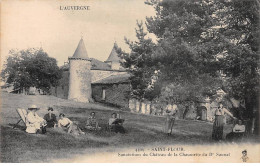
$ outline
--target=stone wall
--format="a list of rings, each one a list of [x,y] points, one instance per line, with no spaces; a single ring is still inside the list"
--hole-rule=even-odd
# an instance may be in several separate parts
[[[127,108],[129,104],[129,100],[130,84],[128,83],[124,83],[120,84],[92,84],[92,97],[94,100],[94,101],[106,103],[113,105]],[[102,97],[103,89],[105,89],[105,98],[103,101]]]
[[[165,112],[166,108],[161,109],[157,108],[156,107],[155,103],[153,103],[149,101],[140,101],[136,99],[130,99],[129,102],[129,108],[131,112],[143,114],[152,115],[157,115],[162,116],[160,115],[165,115]],[[178,106],[178,108],[177,117],[180,118],[182,114],[181,115],[181,111]],[[173,104],[168,106],[170,106],[170,108],[174,108],[177,106]]]
[[[92,83],[98,80],[100,80],[112,75],[126,74],[128,72],[123,71],[119,71],[105,70],[101,70],[93,69],[95,70],[91,70],[91,81]]]
[[[188,111],[185,117],[185,119],[192,119],[192,120],[196,119],[197,115],[197,109],[195,105],[196,104],[191,104],[189,107]],[[185,109],[184,107],[183,110]]]
[[[91,74],[90,70],[91,66],[91,62],[87,60],[70,58],[70,66],[69,73],[70,71],[69,84],[69,88],[68,99],[80,102],[88,102],[92,100],[91,97]]]
[[[129,104],[128,106],[131,112],[144,114],[148,114],[159,115],[161,114],[161,112],[157,110],[156,109],[153,104],[149,101],[142,101],[142,102],[136,99],[131,99],[129,100]]]
[[[140,101],[136,99],[130,99],[129,102],[129,106],[128,106],[131,112],[136,113],[145,114],[162,116],[165,115],[166,108],[166,105],[165,108],[161,108],[155,105],[157,104],[149,101]],[[186,115],[186,119],[196,119],[197,113],[196,109],[194,105],[189,106],[189,110]],[[178,111],[176,115],[179,119],[183,119],[183,115],[185,107],[182,105],[177,105]],[[169,107],[168,109],[174,108],[177,106],[174,104],[169,104],[167,107]]]
[[[65,99],[68,99],[69,89],[69,80],[70,72],[68,71],[63,71],[62,73],[62,77],[59,82],[59,85],[56,87],[51,87],[50,94],[57,97]],[[127,73],[123,71],[118,71],[100,70],[90,70],[91,79],[90,81],[92,82],[103,79],[107,77],[113,75],[123,74]],[[90,78],[88,73],[87,75],[86,73],[86,79],[81,79],[83,82],[88,80]],[[84,68],[85,71],[86,69],[86,67],[82,66],[81,67],[77,66],[80,68]],[[76,79],[76,80],[78,79],[74,78],[72,79]],[[76,83],[78,82],[77,80]],[[74,83],[75,85],[75,82]]]

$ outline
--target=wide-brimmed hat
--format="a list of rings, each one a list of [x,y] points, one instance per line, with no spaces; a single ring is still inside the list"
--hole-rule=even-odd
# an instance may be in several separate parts
[[[33,109],[37,110],[41,109],[39,108],[35,105],[31,105],[28,109],[29,110],[33,110]]]

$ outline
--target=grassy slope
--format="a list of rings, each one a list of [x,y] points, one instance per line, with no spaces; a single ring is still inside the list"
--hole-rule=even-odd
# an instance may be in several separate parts
[[[207,144],[212,143],[211,138],[212,124],[205,122],[181,120],[177,120],[173,130],[174,136],[168,137],[162,132],[165,118],[161,117],[134,114],[129,112],[121,112],[121,116],[126,119],[126,120],[124,125],[127,131],[126,135],[111,133],[106,130],[108,119],[113,111],[120,111],[109,107],[97,104],[90,104],[78,103],[61,99],[51,96],[28,96],[2,93],[1,126],[1,162],[50,162],[55,159],[60,159],[70,157],[81,154],[91,153],[97,150],[108,151],[120,147],[131,147],[141,145],[143,146],[148,145],[166,144],[164,145],[183,144]],[[87,135],[75,137],[62,132],[56,129],[48,130],[47,135],[31,135],[24,132],[21,127],[15,130],[11,128],[12,124],[17,123],[18,117],[15,108],[19,107],[26,108],[31,104],[36,104],[42,108],[39,112],[40,115],[45,115],[47,106],[55,106],[56,114],[62,112],[73,121],[77,121],[79,126],[83,127],[90,112],[95,111],[99,120],[102,130],[98,132],[87,132]],[[229,125],[225,129],[225,133],[229,132],[231,129]]]

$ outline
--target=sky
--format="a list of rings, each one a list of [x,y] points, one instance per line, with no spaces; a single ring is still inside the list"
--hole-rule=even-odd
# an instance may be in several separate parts
[[[154,16],[155,14],[154,8],[148,5],[144,4],[144,0],[58,0],[53,1],[33,0],[15,0],[11,1],[3,0],[1,3],[1,66],[4,62],[10,49],[25,49],[35,47],[42,47],[44,51],[46,51],[50,57],[56,58],[60,67],[62,65],[67,61],[69,56],[72,56],[78,44],[79,40],[83,37],[89,58],[95,58],[104,62],[108,57],[115,41],[124,50],[129,51],[128,47],[125,43],[124,36],[133,41],[136,40],[135,34],[136,20],[145,21],[145,16]],[[66,6],[88,6],[89,10],[61,10]],[[150,37],[154,37],[151,33]]]

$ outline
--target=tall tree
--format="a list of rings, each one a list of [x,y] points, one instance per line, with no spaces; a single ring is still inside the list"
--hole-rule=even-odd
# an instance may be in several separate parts
[[[61,72],[57,64],[56,59],[49,57],[48,54],[41,49],[35,49],[31,49],[23,50],[18,51],[10,50],[9,55],[5,64],[5,68],[1,71],[2,80],[9,84],[13,84],[14,89],[21,89],[19,90],[28,89],[31,87],[35,87],[42,90],[47,91],[49,90],[51,86],[54,86],[58,84],[58,81],[61,77]]]
[[[149,32],[155,34],[159,42],[154,47],[142,47],[145,49],[149,48],[149,55],[142,64],[142,66],[139,66],[134,63],[129,63],[127,54],[124,58],[126,59],[125,64],[131,64],[138,71],[149,73],[143,77],[136,77],[137,75],[132,72],[136,79],[141,80],[144,85],[149,85],[147,81],[151,80],[152,73],[156,70],[160,71],[156,85],[161,85],[163,87],[171,84],[172,97],[169,96],[165,99],[173,98],[177,94],[183,102],[190,100],[197,100],[206,96],[207,95],[212,95],[221,84],[220,75],[216,72],[218,69],[219,63],[216,59],[216,55],[218,51],[217,45],[211,40],[213,35],[212,33],[208,33],[209,29],[213,26],[214,20],[208,15],[213,13],[214,5],[205,4],[200,1],[179,1],[181,0],[169,1],[166,0],[161,2],[157,1],[147,1],[146,3],[155,7],[156,12],[156,16],[154,17],[147,18],[147,27]],[[130,55],[134,53],[135,57],[141,57],[143,50],[140,52],[136,51],[130,46],[131,51]],[[186,91],[182,92],[176,88],[182,86]],[[143,45],[145,40],[139,40],[139,46]],[[159,92],[158,88],[152,88]],[[153,94],[146,91],[146,94]],[[207,49],[203,48],[206,46]]]
[[[226,52],[225,56],[222,58],[223,68],[227,75],[226,86],[229,92],[229,94],[239,99],[245,100],[246,107],[245,118],[252,118],[253,114],[253,110],[258,110],[257,105],[258,107],[259,93],[259,80],[260,76],[259,67],[259,47],[260,43],[259,40],[260,26],[259,22],[260,16],[260,5],[259,0],[251,0],[243,1],[233,0],[231,1],[224,1],[222,2],[224,10],[220,11],[216,14],[222,21],[225,26],[222,27],[220,31],[224,40],[225,46],[224,48]]]
[[[252,118],[254,109],[257,110],[259,89],[259,0],[196,0],[192,1],[188,0],[148,0],[146,3],[153,6],[156,12],[155,17],[148,17],[146,23],[148,32],[155,34],[157,38],[157,44],[151,49],[148,64],[153,64],[160,73],[158,81],[163,88],[169,85],[171,93],[169,93],[169,88],[163,89],[167,101],[171,98],[170,94],[179,94],[183,100],[193,100],[208,95],[214,94],[219,87],[227,91],[230,96],[241,100],[245,100],[246,106],[245,118]],[[139,66],[133,64],[137,70],[141,71],[146,64]],[[142,54],[135,52],[137,57]],[[134,52],[130,46],[131,53]],[[146,71],[150,68],[146,68]]]
[[[214,94],[219,87],[227,91],[230,97],[234,97],[241,100],[245,100],[246,106],[246,110],[244,118],[248,118],[252,119],[254,116],[254,110],[258,110],[259,78],[259,31],[259,10],[259,0],[196,0],[192,1],[188,0],[148,0],[146,3],[153,6],[156,12],[155,17],[148,17],[146,23],[148,31],[155,34],[158,40],[157,44],[153,47],[149,62],[156,66],[160,73],[158,81],[164,87],[169,87],[163,89],[164,99],[169,100],[171,94],[179,94],[185,100],[193,100],[208,95]],[[135,66],[141,71],[143,66]]]
[[[143,100],[141,99],[152,97],[149,92],[150,92],[150,84],[151,86],[153,80],[152,77],[153,76],[156,69],[156,67],[152,61],[151,57],[153,49],[155,45],[150,38],[147,37],[147,33],[145,32],[144,31],[142,22],[137,22],[136,36],[138,40],[139,41],[133,42],[132,42],[125,38],[126,43],[128,44],[131,51],[130,53],[127,53],[121,50],[120,48],[117,50],[120,54],[123,59],[124,59],[123,66],[128,69],[128,70],[131,74],[130,81],[131,79],[132,91],[132,97]]]

